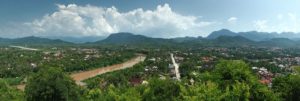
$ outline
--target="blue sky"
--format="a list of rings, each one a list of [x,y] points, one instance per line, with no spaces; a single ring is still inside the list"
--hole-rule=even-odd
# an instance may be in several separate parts
[[[237,32],[242,31],[251,31],[253,30],[267,32],[300,32],[300,0],[146,0],[63,0],[0,0],[0,35],[3,37],[19,37],[32,35],[39,36],[74,36],[78,37],[85,36],[106,36],[111,33],[122,32],[129,32],[154,37],[170,37],[193,36],[207,36],[210,32],[224,28],[232,30]]]

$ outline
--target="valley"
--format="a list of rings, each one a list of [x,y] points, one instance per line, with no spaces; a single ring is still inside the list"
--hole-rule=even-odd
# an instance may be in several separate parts
[[[0,0],[0,101],[299,101],[300,95],[300,0]]]
[[[248,99],[266,99],[270,100],[281,99],[288,99],[286,95],[278,95],[290,90],[280,86],[284,82],[288,83],[290,87],[298,87],[296,82],[299,78],[300,54],[300,48],[294,47],[281,47],[276,45],[260,46],[253,44],[257,42],[238,36],[221,36],[215,39],[187,39],[183,41],[173,41],[176,39],[160,39],[125,33],[117,33],[103,40],[93,43],[56,45],[58,44],[44,43],[30,44],[25,47],[21,44],[17,46],[5,45],[0,47],[0,81],[4,83],[8,89],[16,94],[15,99],[23,99],[29,91],[44,90],[61,85],[68,84],[60,87],[72,87],[70,92],[81,94],[72,97],[84,100],[90,100],[97,99],[108,100],[117,98],[131,100],[137,99],[144,100],[173,100],[177,99],[186,100],[193,99],[194,95],[201,99],[205,99],[204,95],[217,100],[232,98],[237,100],[238,96],[243,96]],[[245,93],[235,93],[235,91],[242,92],[246,92],[250,94],[246,96]],[[264,96],[260,96],[254,95],[258,92]],[[229,89],[233,87],[237,87],[240,89]],[[295,94],[290,96],[297,97]],[[127,96],[129,94],[134,96]]]

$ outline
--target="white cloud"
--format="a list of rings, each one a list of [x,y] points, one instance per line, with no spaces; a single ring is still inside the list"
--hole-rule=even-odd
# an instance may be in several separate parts
[[[234,17],[231,17],[226,21],[230,24],[236,24],[238,18]]]
[[[91,36],[95,35],[100,36],[106,36],[111,33],[122,32],[131,32],[145,35],[155,37],[170,37],[192,35],[199,35],[203,27],[209,26],[213,24],[213,22],[201,21],[197,17],[193,16],[188,16],[182,15],[173,11],[168,4],[160,5],[159,4],[155,10],[145,10],[141,8],[136,9],[126,12],[119,12],[117,8],[114,7],[106,8],[88,5],[84,6],[79,6],[75,4],[71,4],[67,5],[58,5],[58,10],[49,15],[46,15],[40,19],[37,19],[31,22],[25,23],[25,25],[31,29],[32,33],[39,36]]]
[[[257,31],[266,31],[270,29],[268,29],[267,20],[256,20],[258,21],[254,21],[254,27],[255,27]]]
[[[300,18],[296,15],[298,14],[292,13],[289,13],[285,14],[281,14],[277,15],[277,19],[279,20],[259,20],[253,21],[254,25],[254,28],[259,31],[268,32],[300,32]]]

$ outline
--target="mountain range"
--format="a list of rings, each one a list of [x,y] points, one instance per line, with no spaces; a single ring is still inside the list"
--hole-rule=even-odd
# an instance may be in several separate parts
[[[228,47],[243,46],[247,46],[270,47],[300,47],[300,41],[296,39],[300,39],[300,34],[292,33],[271,33],[251,31],[252,32],[240,32],[236,33],[226,29],[216,31],[212,32],[209,36],[205,37],[183,37],[166,39],[162,38],[154,38],[141,35],[136,35],[136,34],[121,32],[123,33],[115,33],[102,40],[100,37],[98,41],[83,43],[80,44],[106,45],[115,45],[150,46],[224,46]],[[77,44],[79,43],[69,42],[71,41],[61,40],[66,38],[56,38],[58,39],[52,38],[44,38],[29,36],[30,37],[18,38],[14,39],[0,38],[0,45],[13,45],[17,44],[18,45],[35,44],[40,45],[38,44],[61,45],[66,45]],[[76,41],[79,42],[81,41]]]
[[[51,39],[38,37],[32,36],[27,36],[29,37],[18,38],[12,39],[4,38],[0,38],[0,45],[55,45],[53,44],[59,45],[72,44],[74,43],[64,41],[59,39]]]
[[[74,43],[81,43],[94,42],[105,39],[107,37],[95,36],[90,36],[76,37],[59,36],[44,36],[41,38],[56,39],[62,40],[64,41]]]
[[[206,37],[209,39],[214,39],[220,36],[242,36],[251,40],[256,41],[264,41],[269,40],[275,38],[287,38],[293,40],[299,40],[300,38],[300,33],[286,32],[281,33],[271,32],[273,33],[263,32],[252,31],[246,32],[233,32],[227,29],[223,29],[216,31],[212,32],[209,36]]]
[[[255,37],[250,33],[244,34],[248,36],[240,35],[245,33],[235,33],[228,30],[224,30],[217,31],[212,33],[212,34],[205,38],[201,37],[191,37],[171,38],[172,39],[154,38],[148,37],[141,35],[137,35],[130,33],[119,33],[111,34],[110,36],[103,40],[95,42],[94,44],[100,44],[121,45],[132,45],[153,46],[219,46],[228,47],[243,46],[247,46],[268,47],[299,47],[300,45],[300,41],[293,40],[288,38],[281,38],[277,36],[261,38],[261,40],[255,39],[257,40],[251,39]],[[259,33],[258,32],[253,34],[259,37]],[[263,34],[263,36],[268,36],[264,34]],[[267,35],[271,35],[273,34],[269,34]]]

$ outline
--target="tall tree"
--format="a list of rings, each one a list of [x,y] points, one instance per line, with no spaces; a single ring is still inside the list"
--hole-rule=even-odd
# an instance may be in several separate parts
[[[283,98],[288,101],[299,101],[300,97],[300,75],[296,75],[298,74],[294,75],[290,75],[286,76],[278,77],[273,80],[273,85],[272,89],[276,92],[278,92],[281,96]]]
[[[146,101],[172,101],[178,99],[178,98],[180,94],[180,85],[176,82],[173,81],[169,79],[164,80],[156,79],[157,78],[150,80],[150,82],[144,90],[143,95],[143,100]]]
[[[59,68],[42,68],[42,69],[31,77],[30,77],[26,87],[25,89],[26,99],[29,101],[74,101],[79,100],[79,98],[77,86],[74,81]]]
[[[248,84],[253,84],[259,80],[251,73],[250,68],[245,62],[238,60],[221,60],[216,66],[215,71],[214,69],[214,74],[219,78],[218,80],[220,81],[217,81],[221,84],[222,88],[226,88],[226,87],[238,82],[244,82]]]
[[[208,81],[209,82],[202,83],[198,83],[194,85],[185,87],[186,86],[180,85],[181,89],[180,94],[183,100],[186,101],[218,101],[225,97],[223,93],[222,93],[220,89],[218,89],[218,85],[212,82]]]
[[[251,72],[250,68],[245,62],[238,60],[223,60],[215,66],[217,67],[215,69],[212,74],[217,76],[216,82],[220,83],[220,88],[227,93],[227,95],[224,99],[231,100],[270,100],[274,101],[275,100],[279,97],[264,85],[262,85],[258,82],[258,78]]]

